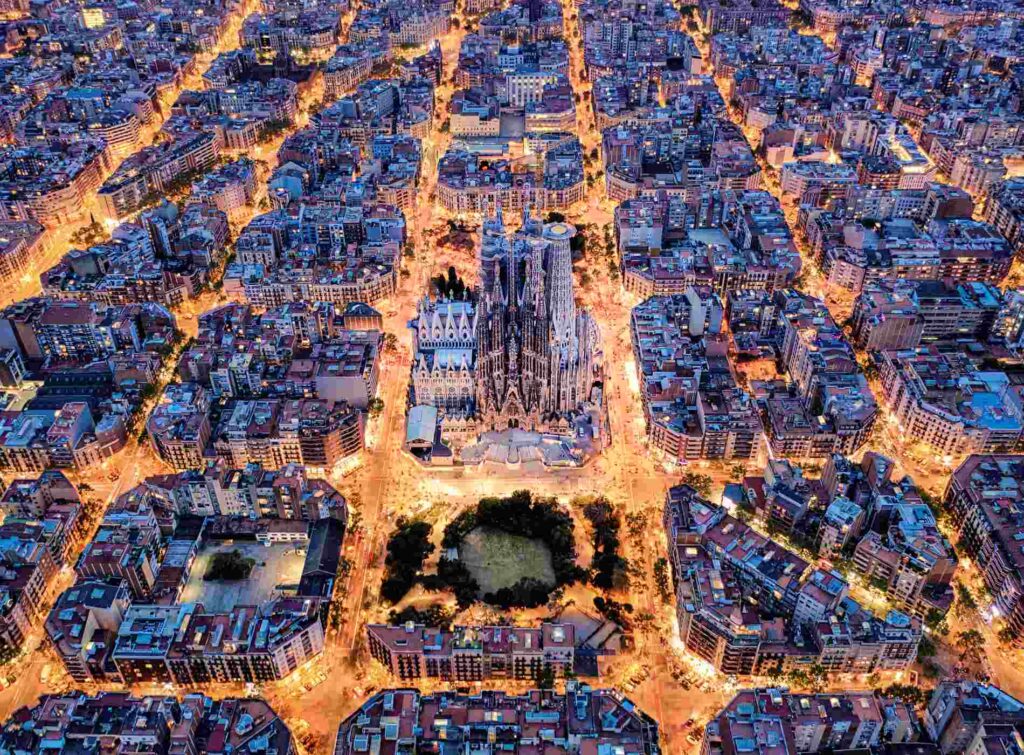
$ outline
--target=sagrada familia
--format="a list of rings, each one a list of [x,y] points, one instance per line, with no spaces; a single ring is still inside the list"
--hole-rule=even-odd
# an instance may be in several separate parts
[[[413,412],[419,407],[437,408],[437,429],[443,441],[456,448],[488,430],[518,429],[566,435],[573,432],[573,419],[582,413],[601,414],[603,379],[597,325],[587,311],[578,310],[574,302],[571,241],[577,230],[566,222],[544,223],[524,212],[522,225],[514,234],[507,233],[500,210],[483,224],[480,251],[480,286],[459,300],[426,296],[418,304],[418,316],[414,323]]]

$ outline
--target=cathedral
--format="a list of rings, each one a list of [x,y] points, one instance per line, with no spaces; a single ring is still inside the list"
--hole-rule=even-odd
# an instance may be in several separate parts
[[[442,438],[457,446],[471,424],[476,433],[514,429],[572,435],[574,418],[586,413],[599,417],[603,415],[602,378],[597,325],[587,312],[576,309],[573,293],[571,241],[577,230],[566,222],[544,223],[526,213],[521,228],[512,235],[506,231],[500,211],[484,223],[480,252],[480,287],[461,300],[423,298],[414,324],[413,405],[436,408]]]

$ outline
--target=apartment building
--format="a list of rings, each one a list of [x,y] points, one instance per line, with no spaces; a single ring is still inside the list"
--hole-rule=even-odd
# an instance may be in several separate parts
[[[204,466],[206,450],[211,436],[211,430],[208,414],[211,403],[208,393],[202,386],[192,383],[170,383],[165,388],[159,401],[152,411],[146,422],[147,433],[154,452],[162,459],[177,469],[197,468]]]
[[[818,753],[875,748],[885,743],[910,743],[916,738],[916,715],[906,704],[895,699],[888,699],[876,692],[852,692],[825,694],[795,694],[779,688],[742,689],[704,728],[701,755],[718,755],[742,751],[762,755],[779,752]]]
[[[761,426],[750,397],[737,386],[726,357],[727,341],[722,331],[723,307],[719,297],[708,289],[690,286],[685,294],[651,298],[635,308],[631,316],[631,333],[649,438],[653,446],[673,459],[748,459],[756,453],[761,436]],[[679,369],[685,361],[689,369]]]
[[[65,695],[47,694],[15,721],[11,721],[0,733],[0,750],[33,752],[46,749],[52,741],[60,741],[64,749],[85,749],[102,740],[105,750],[113,755],[125,755],[142,750],[157,753],[205,753],[211,755],[272,750],[279,755],[294,755],[296,749],[288,728],[267,703],[258,699],[227,698],[215,700],[197,693],[186,694],[182,699],[166,696],[136,697],[124,692],[101,692],[94,696],[73,692]]]
[[[450,746],[469,747],[483,737],[510,751],[534,746],[537,726],[543,727],[546,741],[569,752],[619,748],[640,755],[659,755],[658,724],[617,691],[593,689],[576,681],[568,681],[565,692],[535,691],[517,695],[499,691],[486,691],[473,695],[447,692],[425,695],[414,689],[389,689],[380,691],[363,703],[358,710],[340,724],[333,751],[335,755],[353,755],[367,750],[373,742],[383,742],[382,733],[388,725],[395,748],[422,751]],[[418,722],[424,720],[448,722],[442,727],[420,727]]]
[[[950,510],[959,549],[971,554],[972,560],[979,568],[995,603],[1015,638],[1024,634],[1024,556],[1019,545],[1024,538],[1024,489],[1021,482],[1024,471],[1024,456],[1004,454],[970,455],[953,473],[945,490],[944,505]]]
[[[868,672],[877,669],[901,669],[914,662],[921,633],[921,622],[895,611],[880,619],[849,598],[847,583],[837,575],[817,568],[702,498],[689,486],[675,486],[667,495],[663,521],[669,541],[669,555],[673,570],[680,635],[685,647],[724,673],[743,675],[784,673],[818,663],[833,673]]]
[[[430,678],[459,682],[476,682],[494,679],[536,680],[548,671],[559,677],[573,672],[574,646],[574,630],[572,625],[545,622],[538,628],[510,627],[457,627],[450,631],[413,624],[399,625],[368,625],[366,629],[371,655],[397,678],[403,680]]]
[[[934,347],[920,347],[910,350],[882,352],[879,358],[879,372],[885,400],[909,441],[925,444],[945,456],[1019,449],[1024,433],[1024,417],[1021,406],[1021,396],[1003,372],[980,370],[961,353],[943,353]]]
[[[993,685],[969,680],[944,680],[933,690],[923,718],[924,729],[937,746],[941,755],[950,755],[954,753],[996,751],[1012,748],[1019,736],[1018,731],[1024,720],[1024,704],[1006,692]]]
[[[112,657],[118,630],[132,601],[131,593],[125,581],[83,579],[58,597],[45,622],[47,636],[69,675],[77,682],[85,683],[120,682],[121,676],[113,662]]]

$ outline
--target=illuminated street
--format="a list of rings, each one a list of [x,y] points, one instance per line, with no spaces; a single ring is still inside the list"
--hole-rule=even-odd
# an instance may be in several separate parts
[[[408,752],[502,741],[515,750],[545,715],[544,739],[568,738],[570,705],[585,732],[558,751],[669,753],[880,751],[884,743],[932,743],[936,753],[1018,751],[1021,744],[979,725],[955,737],[933,707],[978,705],[1024,727],[1024,518],[1024,289],[1024,186],[1020,162],[1023,26],[1009,3],[917,4],[888,0],[702,0],[697,6],[615,0],[244,1],[221,8],[176,0],[127,13],[74,2],[67,9],[10,11],[7,59],[31,58],[42,83],[9,82],[2,191],[5,256],[25,256],[19,274],[0,279],[1,468],[8,599],[0,645],[0,716],[23,718],[9,731],[42,752],[33,706],[50,694],[77,700],[123,691],[151,700],[203,694],[226,705],[217,735],[162,725],[177,701],[142,718],[152,752],[258,752],[278,741],[298,753]],[[118,142],[72,219],[29,194],[53,190],[43,167],[77,129],[119,139],[118,118],[139,127],[133,142]],[[52,82],[50,51],[76,62]],[[457,719],[480,715],[480,732]]]

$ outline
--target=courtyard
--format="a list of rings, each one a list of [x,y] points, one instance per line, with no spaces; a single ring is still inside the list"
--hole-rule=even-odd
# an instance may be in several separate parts
[[[305,557],[305,547],[290,543],[275,544],[268,546],[252,541],[210,541],[202,547],[192,567],[189,579],[178,601],[202,603],[207,612],[227,612],[239,605],[252,605],[261,603],[287,593],[298,584],[302,573]],[[204,577],[214,555],[219,552],[229,552],[235,550],[241,551],[241,556],[252,559],[255,563],[248,579],[234,581],[206,581]]]

